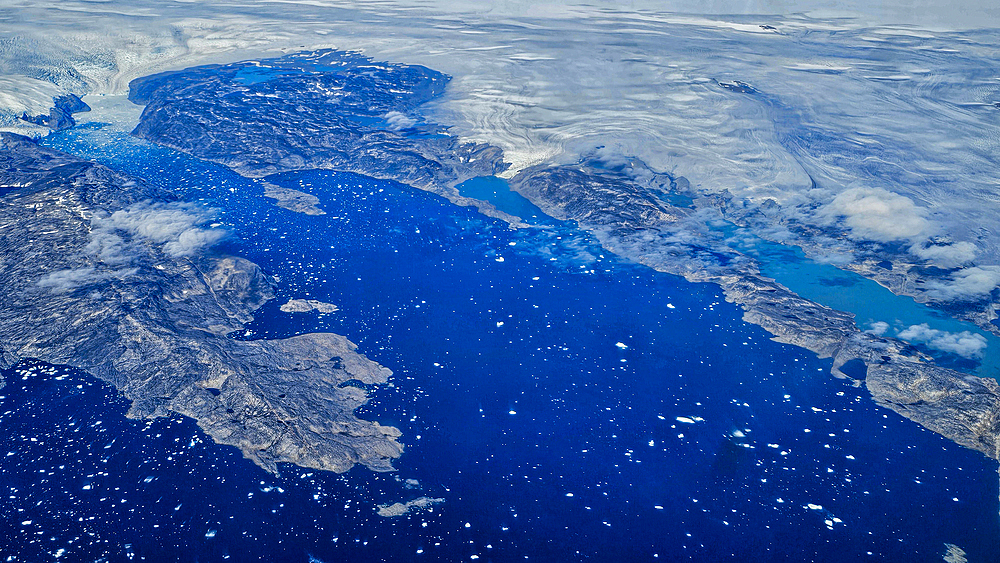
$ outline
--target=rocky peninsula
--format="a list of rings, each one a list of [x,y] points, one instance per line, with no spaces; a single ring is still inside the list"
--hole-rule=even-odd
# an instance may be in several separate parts
[[[97,164],[42,147],[26,137],[0,134],[0,275],[5,288],[0,298],[0,367],[8,368],[27,358],[77,367],[116,386],[132,403],[128,416],[136,418],[165,416],[175,412],[192,418],[216,442],[236,446],[252,461],[274,473],[282,462],[343,473],[358,463],[376,471],[393,471],[391,461],[401,455],[400,430],[357,418],[353,411],[368,400],[363,388],[385,383],[392,372],[365,357],[343,336],[327,333],[305,334],[285,339],[242,341],[226,336],[252,319],[252,312],[273,297],[274,281],[249,260],[213,253],[210,245],[226,234],[206,226],[212,211],[176,200],[173,196]]]

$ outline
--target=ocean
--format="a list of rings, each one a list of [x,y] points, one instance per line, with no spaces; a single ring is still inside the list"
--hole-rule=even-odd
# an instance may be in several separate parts
[[[95,160],[219,209],[219,219],[233,234],[217,250],[245,256],[280,278],[277,295],[236,338],[278,338],[315,330],[345,334],[367,356],[394,371],[390,384],[374,391],[359,416],[401,428],[406,449],[394,474],[376,474],[358,466],[343,476],[283,465],[278,476],[267,474],[230,447],[213,444],[188,418],[130,421],[118,392],[80,371],[25,363],[9,374],[0,395],[0,468],[2,475],[0,552],[22,562],[63,556],[65,560],[290,561],[802,561],[939,561],[950,543],[966,550],[970,561],[995,561],[999,549],[997,464],[872,403],[866,390],[830,376],[830,363],[802,349],[775,343],[709,284],[694,284],[612,256],[572,225],[545,218],[522,230],[408,186],[347,173],[311,171],[272,175],[267,182],[317,195],[325,215],[305,216],[274,206],[261,196],[264,182],[92,125],[47,136],[42,144]],[[427,496],[445,502],[392,519],[376,515],[377,506]],[[283,314],[277,307],[291,297],[336,303],[336,313]]]

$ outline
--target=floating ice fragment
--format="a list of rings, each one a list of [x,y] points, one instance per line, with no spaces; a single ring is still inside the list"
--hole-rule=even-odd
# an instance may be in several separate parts
[[[675,419],[679,422],[687,424],[694,424],[695,420],[692,419],[687,417],[679,416]]]
[[[507,413],[510,415],[516,415],[516,411],[515,410],[511,410]]]
[[[623,350],[628,348],[629,347],[625,344],[621,342],[617,342],[616,345],[618,348]]]
[[[505,323],[503,321],[499,321],[495,323],[498,328],[503,326]]]
[[[670,309],[673,309],[677,308],[672,304],[667,302],[666,307]]]
[[[568,497],[573,497],[574,495],[574,494],[570,492],[571,493],[566,493],[565,496]]]
[[[205,537],[210,539],[215,537],[217,532],[217,531],[213,529],[210,529],[206,532]]]

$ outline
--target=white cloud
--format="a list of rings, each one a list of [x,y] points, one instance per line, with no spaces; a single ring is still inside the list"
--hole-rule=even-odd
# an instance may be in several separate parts
[[[877,336],[881,336],[885,334],[889,328],[889,324],[885,322],[881,321],[869,323],[869,330],[865,331],[866,332]]]
[[[1000,285],[1000,266],[976,266],[963,269],[953,273],[950,280],[945,282],[937,281],[932,281],[927,284],[929,296],[936,300],[943,301],[970,300],[985,297]]]
[[[101,278],[97,275],[94,267],[85,267],[83,268],[69,269],[52,272],[41,278],[37,283],[39,286],[56,290],[68,290]]]
[[[118,233],[122,232],[163,245],[164,252],[173,257],[189,256],[206,247],[210,246],[225,237],[226,232],[219,229],[205,229],[197,226],[212,218],[212,212],[198,205],[189,203],[154,203],[146,201],[135,204],[125,209],[116,211],[109,216],[93,217],[91,241],[85,249],[108,263],[120,263],[128,259],[129,247]]]
[[[416,120],[397,111],[391,111],[386,113],[384,117],[388,124],[390,130],[398,131],[400,130],[409,128],[414,126],[417,122]]]
[[[168,241],[164,246],[164,250],[172,256],[176,257],[193,255],[199,250],[210,246],[216,243],[224,237],[226,233],[220,230],[210,230],[204,229],[190,228],[183,231],[173,240]]]
[[[85,253],[95,256],[105,263],[112,264],[117,264],[131,261],[125,241],[118,235],[103,229],[93,229],[90,234],[90,241],[84,249]]]
[[[137,269],[133,268],[99,272],[93,267],[78,268],[55,271],[44,276],[37,282],[38,286],[50,289],[57,292],[70,290],[87,284],[114,278],[124,278],[136,273]]]
[[[917,244],[910,248],[910,252],[936,266],[943,268],[955,268],[972,261],[976,257],[977,249],[973,243],[963,242],[952,243],[940,245],[933,244],[929,245]]]
[[[927,323],[912,325],[898,333],[898,337],[909,342],[924,344],[930,348],[952,353],[967,358],[981,358],[987,345],[987,339],[981,335],[966,331],[954,333],[930,328]]]
[[[104,265],[119,268],[110,270],[90,266],[56,271],[43,276],[36,284],[57,291],[63,291],[111,278],[122,278],[135,273],[137,268],[120,268],[120,266],[131,264],[139,254],[143,241],[162,246],[162,251],[173,258],[190,256],[222,239],[228,233],[221,229],[208,229],[197,226],[213,218],[213,212],[196,204],[188,203],[155,203],[147,201],[138,203],[114,213],[94,216],[91,220],[91,230],[88,243],[82,251],[86,255],[95,258]]]
[[[924,238],[931,225],[924,216],[925,210],[915,205],[911,199],[879,188],[857,187],[845,190],[839,194],[830,202],[818,210],[816,216],[824,224],[833,224],[840,220],[850,229],[850,238],[863,239],[885,242],[897,240],[911,240]]]

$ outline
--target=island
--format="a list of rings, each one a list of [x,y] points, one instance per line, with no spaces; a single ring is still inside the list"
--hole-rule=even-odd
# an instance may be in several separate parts
[[[45,126],[54,131],[59,131],[71,128],[75,126],[76,122],[73,117],[73,113],[87,112],[92,109],[75,94],[70,93],[55,98],[53,101],[53,106],[47,115],[37,115],[33,116],[23,113],[21,117],[21,120],[37,125]]]
[[[310,299],[289,299],[286,303],[280,306],[280,311],[291,313],[304,313],[313,311],[317,311],[321,313],[332,313],[338,310],[337,306],[332,304]]]
[[[434,498],[423,496],[404,503],[396,502],[398,503],[379,505],[377,508],[377,515],[384,517],[394,517],[401,516],[414,511],[429,509],[435,505],[445,502],[445,498]]]
[[[301,191],[280,187],[268,182],[265,186],[264,197],[275,200],[276,206],[295,212],[307,215],[325,215],[324,211],[318,207],[320,201],[318,197]]]

